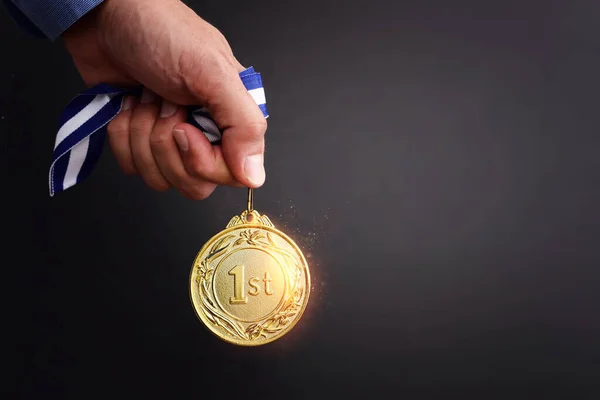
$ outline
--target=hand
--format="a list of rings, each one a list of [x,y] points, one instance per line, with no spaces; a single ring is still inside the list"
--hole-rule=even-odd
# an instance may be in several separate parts
[[[238,73],[245,69],[236,59],[228,43],[221,33],[178,0],[105,0],[102,4],[79,21],[63,35],[64,43],[84,81],[91,86],[102,82],[120,86],[143,85],[145,89],[140,99],[126,97],[123,109],[108,126],[108,137],[113,153],[124,172],[128,174],[140,174],[147,185],[155,190],[162,191],[174,187],[188,198],[203,199],[209,196],[217,185],[245,186],[255,188],[261,186],[266,178],[263,163],[266,119],[242,83]],[[202,132],[186,122],[186,109],[177,105],[205,105],[223,132],[222,146],[212,146]]]

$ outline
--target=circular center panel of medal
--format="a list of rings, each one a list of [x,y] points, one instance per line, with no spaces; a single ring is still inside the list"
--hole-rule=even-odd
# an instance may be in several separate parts
[[[243,248],[230,253],[220,261],[214,272],[213,283],[214,295],[221,309],[234,318],[243,322],[257,322],[269,316],[279,308],[283,302],[286,288],[285,272],[279,262],[265,250],[253,248]]]

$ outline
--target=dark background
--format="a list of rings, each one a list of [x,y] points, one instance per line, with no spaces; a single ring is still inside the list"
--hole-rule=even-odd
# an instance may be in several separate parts
[[[309,307],[300,323],[281,340],[259,348],[238,348],[214,338],[196,317],[188,297],[188,275],[197,250],[244,207],[244,189],[219,188],[207,201],[192,202],[175,193],[154,193],[138,177],[123,177],[108,148],[92,176],[81,184],[50,199],[46,184],[59,112],[84,86],[61,44],[32,38],[14,27],[4,9],[0,13],[0,160],[3,293],[5,341],[11,398],[78,398],[115,397],[315,399],[338,397],[419,399],[438,398],[600,398],[600,150],[598,102],[600,90],[600,4],[596,1],[252,1],[189,1],[189,5],[226,35],[237,57],[263,74],[270,116],[267,138],[267,183],[256,193],[255,206],[300,243],[310,262],[314,285]]]

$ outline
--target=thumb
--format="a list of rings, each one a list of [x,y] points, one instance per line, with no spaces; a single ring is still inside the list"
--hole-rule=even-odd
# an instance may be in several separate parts
[[[244,68],[239,64],[238,72],[234,66],[226,73],[217,90],[209,96],[208,107],[211,114],[217,124],[222,131],[222,148],[225,161],[235,179],[244,186],[254,188],[260,187],[264,182],[266,176],[264,166],[264,152],[265,148],[264,137],[267,127],[267,121],[256,102],[244,86],[239,74]]]

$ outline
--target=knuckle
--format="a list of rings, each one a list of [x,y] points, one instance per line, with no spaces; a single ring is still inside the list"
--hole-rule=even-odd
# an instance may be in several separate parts
[[[112,120],[107,126],[107,135],[110,137],[115,139],[127,137],[129,135],[129,131],[128,127],[123,124],[122,124],[116,119]]]
[[[147,186],[154,190],[159,192],[163,192],[169,190],[171,186],[159,173],[153,172],[147,172],[145,178],[144,176],[144,180]]]
[[[262,119],[264,120],[259,120],[251,123],[247,125],[245,131],[246,129],[247,134],[250,139],[261,139],[265,135],[267,128],[267,124],[266,119]]]
[[[155,120],[154,116],[150,113],[144,113],[144,115],[140,115],[134,119],[133,119],[130,127],[131,135],[134,136],[146,135],[152,132],[154,125]]]
[[[200,185],[198,186],[194,186],[187,188],[186,192],[195,200],[204,200],[208,198],[212,193],[214,189],[214,187],[212,186],[204,185]]]
[[[210,195],[210,193],[206,193],[205,191],[201,191],[195,190],[190,192],[191,196],[194,200],[203,200],[207,199]]]
[[[152,190],[159,192],[164,192],[170,189],[171,186],[167,183],[163,181],[154,180],[150,180],[147,184]]]
[[[191,174],[193,176],[197,178],[201,178],[210,173],[200,159],[196,158],[189,160],[188,161],[189,168],[187,168]]]
[[[187,199],[191,200],[195,200],[190,194],[183,190],[178,190],[179,193]]]
[[[151,134],[150,139],[150,144],[152,148],[161,148],[168,144],[171,140],[171,136],[170,132],[163,130],[156,130]]]
[[[211,163],[209,162],[208,155],[197,153],[199,152],[188,152],[182,159],[186,172],[191,176],[198,179],[202,179],[208,174],[210,174],[210,167]]]
[[[217,93],[222,93],[223,89],[227,86],[229,81],[236,76],[234,65],[229,59],[230,57],[226,56],[228,50],[203,46],[199,46],[191,51],[184,52],[179,60],[179,78],[189,92],[197,94],[207,101]]]

